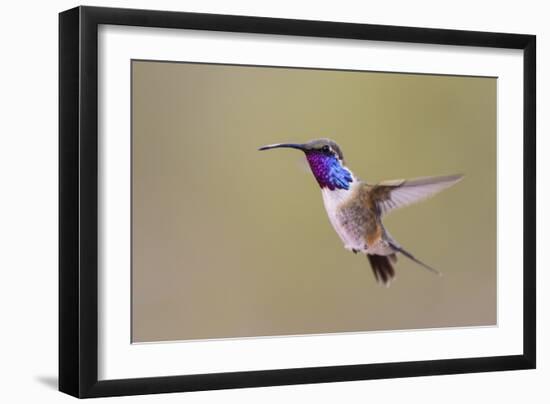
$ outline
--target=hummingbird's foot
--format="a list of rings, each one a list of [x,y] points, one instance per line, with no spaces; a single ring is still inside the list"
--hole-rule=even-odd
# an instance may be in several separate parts
[[[356,254],[360,251],[356,249],[352,249],[352,251],[355,255]]]

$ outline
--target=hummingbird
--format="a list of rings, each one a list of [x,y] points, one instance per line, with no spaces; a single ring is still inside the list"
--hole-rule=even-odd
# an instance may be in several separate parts
[[[397,261],[397,255],[401,254],[419,265],[436,274],[440,272],[421,261],[401,246],[389,233],[382,222],[382,218],[392,211],[426,199],[460,181],[464,175],[450,175],[386,181],[374,184],[361,180],[346,166],[341,148],[333,140],[322,138],[303,143],[282,143],[267,145],[259,148],[260,151],[281,148],[289,148],[302,151],[321,190],[324,206],[330,222],[348,251],[365,254],[370,264],[377,282],[388,287],[395,276],[394,265]]]

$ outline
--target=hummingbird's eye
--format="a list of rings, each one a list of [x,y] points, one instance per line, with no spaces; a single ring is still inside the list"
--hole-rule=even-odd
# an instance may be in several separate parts
[[[322,147],[321,150],[326,153],[330,153],[331,152],[331,148],[327,145],[326,145]]]

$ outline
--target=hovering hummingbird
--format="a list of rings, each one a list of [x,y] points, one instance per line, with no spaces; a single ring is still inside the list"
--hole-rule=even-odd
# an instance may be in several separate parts
[[[345,164],[343,154],[339,146],[331,139],[317,139],[303,144],[283,143],[263,146],[258,150],[268,150],[278,148],[293,148],[304,152],[312,172],[320,186],[324,203],[330,222],[343,242],[346,249],[356,253],[364,253],[369,261],[377,281],[388,286],[395,275],[393,265],[397,260],[398,252],[423,267],[439,275],[437,270],[419,260],[397,243],[388,232],[382,222],[382,217],[393,210],[421,201],[455,184],[462,179],[463,175],[455,175],[401,180],[385,181],[374,185],[358,179]]]

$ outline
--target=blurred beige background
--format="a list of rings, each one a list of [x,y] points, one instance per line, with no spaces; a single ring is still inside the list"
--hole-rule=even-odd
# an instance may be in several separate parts
[[[132,342],[406,329],[496,325],[496,78],[481,78],[133,61],[132,65],[133,139],[133,173]],[[389,289],[377,285],[366,258],[346,251],[327,219],[319,189],[300,151],[291,150],[255,151],[260,145],[290,141],[301,142],[320,137],[330,137],[342,147],[347,164],[357,176],[369,181],[458,173],[466,174],[465,181],[427,201],[398,211],[385,218],[385,224],[396,240],[422,260],[444,273],[440,278],[401,256],[396,266],[397,277]]]

